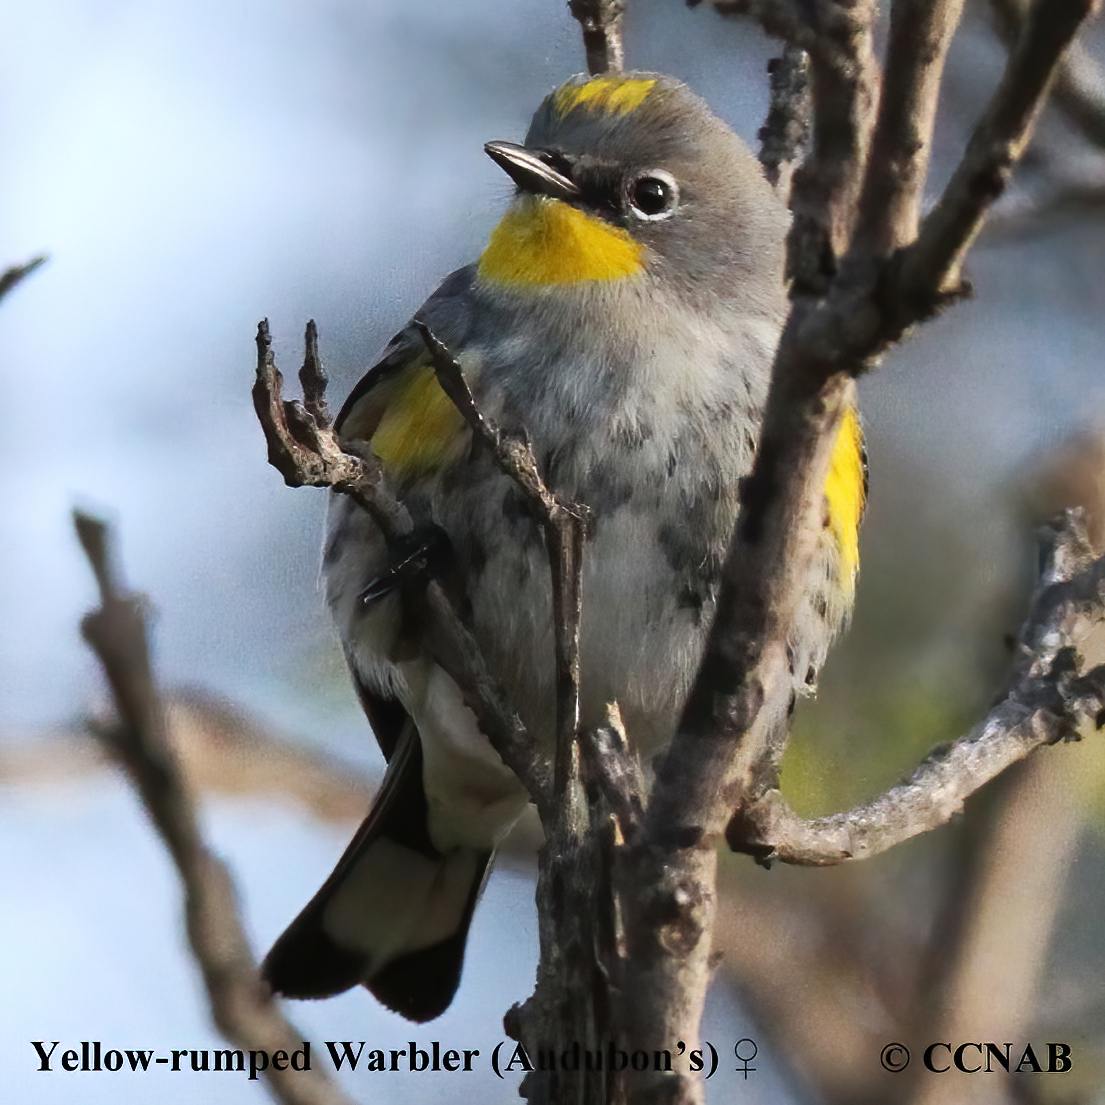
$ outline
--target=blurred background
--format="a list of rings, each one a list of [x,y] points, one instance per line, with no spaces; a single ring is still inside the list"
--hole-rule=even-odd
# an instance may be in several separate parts
[[[127,578],[155,607],[154,659],[173,704],[174,733],[203,795],[203,826],[236,873],[246,925],[262,952],[332,867],[382,766],[351,689],[316,586],[324,495],[287,489],[269,466],[250,400],[256,322],[267,316],[286,376],[299,366],[305,320],[317,319],[335,404],[445,273],[477,257],[511,189],[481,149],[487,139],[520,140],[541,97],[585,64],[577,24],[552,0],[387,4],[379,0],[40,1],[0,12],[0,269],[46,252],[50,259],[0,304],[0,362],[8,408],[0,444],[0,876],[6,889],[0,917],[0,1072],[22,1102],[262,1100],[260,1086],[224,1076],[39,1074],[31,1040],[98,1040],[126,1048],[216,1047],[197,974],[186,956],[175,875],[128,788],[98,757],[83,721],[106,708],[102,678],[78,631],[96,590],[71,528],[74,505],[115,521]],[[1058,505],[1101,496],[1105,415],[1105,172],[1102,151],[1059,111],[1048,110],[1028,160],[969,264],[976,295],[911,336],[860,389],[870,452],[871,492],[854,629],[827,666],[818,702],[803,704],[783,786],[802,813],[830,812],[879,793],[935,744],[966,732],[998,688],[1036,567],[1032,527]],[[821,871],[765,870],[726,856],[721,965],[705,1031],[715,1041],[757,1038],[761,1067],[738,1091],[749,1102],[934,1101],[949,1089],[887,1075],[877,1065],[881,1044],[948,1039],[1070,1040],[1077,1066],[1065,1079],[972,1081],[969,1100],[1105,1101],[1105,857],[1101,836],[1103,760],[1096,740],[1055,750],[977,797],[957,823],[862,866]],[[658,0],[631,0],[626,20],[627,64],[683,78],[753,145],[766,109],[765,61],[778,49],[750,25]],[[507,851],[476,917],[462,992],[431,1038],[488,1050],[501,1036],[501,1012],[531,991],[536,958],[530,851],[524,839]],[[933,190],[948,175],[1005,57],[980,4],[972,4],[951,57],[936,145]],[[358,993],[290,1010],[307,1039],[368,1039],[405,1047],[412,1029]],[[379,1075],[346,1083],[357,1100],[455,1099],[458,1083]],[[469,1090],[479,1100],[515,1100],[515,1086],[491,1080]],[[1102,58],[1099,24],[1086,42]]]

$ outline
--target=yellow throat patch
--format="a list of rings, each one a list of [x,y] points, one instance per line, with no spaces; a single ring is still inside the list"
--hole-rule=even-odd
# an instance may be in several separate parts
[[[516,199],[492,233],[488,244],[479,261],[478,274],[480,279],[496,284],[532,286],[618,279],[638,273],[643,269],[643,248],[623,230],[558,200],[543,196],[523,195]]]

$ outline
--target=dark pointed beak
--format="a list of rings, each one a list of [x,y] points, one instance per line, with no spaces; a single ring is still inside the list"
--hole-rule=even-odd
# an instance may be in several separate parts
[[[570,178],[551,166],[539,153],[510,142],[494,141],[485,144],[485,151],[511,178],[524,191],[564,200],[571,200],[580,196],[580,189]]]

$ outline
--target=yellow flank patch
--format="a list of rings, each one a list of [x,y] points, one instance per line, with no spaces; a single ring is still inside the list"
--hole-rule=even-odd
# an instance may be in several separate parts
[[[554,113],[561,118],[579,107],[616,114],[626,114],[640,105],[656,83],[656,79],[630,78],[615,75],[598,77],[581,84],[567,83],[554,93],[552,104]]]
[[[403,371],[371,438],[372,449],[389,471],[402,479],[414,478],[432,472],[458,457],[466,442],[464,419],[440,386],[431,365],[423,363],[413,365]]]
[[[858,569],[858,531],[864,508],[866,495],[866,483],[862,433],[856,408],[850,404],[844,412],[834,445],[824,491],[831,532],[841,555],[843,584],[850,585]]]
[[[639,273],[643,267],[643,248],[624,231],[565,203],[545,196],[521,195],[512,205],[492,233],[488,244],[479,261],[478,274],[481,279],[494,283],[512,285],[541,285],[617,279]]]

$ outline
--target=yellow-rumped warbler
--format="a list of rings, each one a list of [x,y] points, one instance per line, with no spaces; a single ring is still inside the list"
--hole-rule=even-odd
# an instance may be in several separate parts
[[[593,512],[583,571],[581,720],[585,727],[601,723],[607,702],[618,702],[633,748],[651,751],[670,739],[703,650],[738,505],[738,481],[750,471],[775,348],[786,312],[782,248],[789,218],[747,148],[693,93],[672,78],[637,73],[572,79],[541,103],[523,146],[494,141],[485,148],[518,187],[478,263],[453,273],[417,313],[460,362],[481,411],[504,430],[528,436],[548,485]],[[367,514],[346,496],[332,500],[324,557],[327,594],[358,692],[389,766],[371,812],[326,883],[271,949],[262,969],[275,990],[291,997],[323,997],[363,982],[385,1005],[418,1022],[446,1009],[458,985],[467,930],[491,855],[527,802],[527,794],[481,733],[455,684],[425,652],[416,610],[388,580],[396,558]],[[555,707],[549,564],[540,530],[511,481],[495,467],[437,381],[424,340],[412,323],[397,335],[345,403],[335,425],[343,440],[372,449],[421,533],[442,533],[449,567],[470,601],[469,617],[487,662],[538,745],[552,751]],[[853,410],[841,425],[826,490],[826,526],[791,646],[796,689],[811,681],[852,604],[864,476],[860,430]]]

